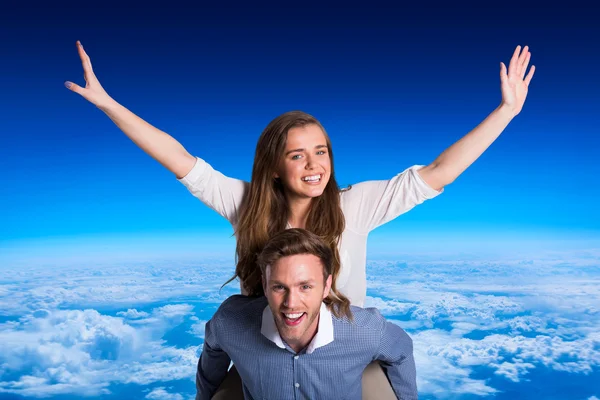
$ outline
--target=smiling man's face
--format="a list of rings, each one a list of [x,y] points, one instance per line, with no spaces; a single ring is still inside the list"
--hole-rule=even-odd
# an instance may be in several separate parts
[[[328,296],[332,279],[331,275],[325,279],[321,261],[317,256],[310,254],[300,254],[281,258],[266,269],[266,275],[263,280],[264,290],[281,338],[293,349],[297,352],[308,345],[317,331],[321,302]]]

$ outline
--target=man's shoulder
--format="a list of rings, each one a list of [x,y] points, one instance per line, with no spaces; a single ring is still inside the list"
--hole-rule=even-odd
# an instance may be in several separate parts
[[[348,319],[347,317],[337,317],[333,316],[334,319],[338,324],[352,326],[359,328],[372,329],[379,329],[386,321],[377,308],[363,308],[355,306],[349,306],[352,314],[352,319]]]
[[[365,308],[350,306],[354,317],[354,321],[349,321],[345,323],[354,323],[361,329],[372,331],[376,331],[382,334],[390,334],[411,341],[409,336],[404,329],[397,324],[386,319],[376,307]]]
[[[350,309],[354,318],[354,322],[359,326],[367,328],[373,327],[377,329],[383,324],[385,324],[385,317],[381,314],[377,308],[373,307],[364,308],[362,307],[350,306]]]

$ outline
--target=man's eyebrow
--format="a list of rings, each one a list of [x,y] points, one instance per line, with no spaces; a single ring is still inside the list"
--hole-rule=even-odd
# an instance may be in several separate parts
[[[307,284],[314,284],[315,280],[313,279],[309,279],[293,284],[299,286]],[[269,283],[269,285],[280,285],[286,287],[288,286],[277,280],[270,280]]]
[[[286,285],[281,282],[280,282],[276,280],[270,280],[269,283],[269,285],[276,285],[274,284],[280,285],[285,287]]]

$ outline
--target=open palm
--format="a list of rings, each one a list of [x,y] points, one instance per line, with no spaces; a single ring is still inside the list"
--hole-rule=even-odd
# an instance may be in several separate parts
[[[508,72],[504,63],[501,63],[501,68],[500,75],[501,81],[502,103],[512,109],[515,116],[520,113],[528,93],[528,88],[535,71],[535,66],[532,65],[526,77],[525,75],[531,56],[527,45],[521,50],[521,46],[517,46],[509,63]]]

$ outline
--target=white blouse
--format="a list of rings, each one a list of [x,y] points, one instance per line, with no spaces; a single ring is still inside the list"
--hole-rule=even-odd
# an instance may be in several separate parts
[[[366,294],[366,260],[367,238],[370,231],[408,211],[417,205],[440,194],[443,190],[438,192],[426,183],[417,172],[422,166],[416,164],[389,180],[367,181],[359,183],[346,190],[340,192],[342,210],[345,217],[345,229],[342,234],[339,244],[341,268],[337,281],[337,289],[349,298],[352,305],[363,307]],[[202,159],[197,158],[196,164],[188,174],[179,181],[185,185],[192,194],[228,220],[235,229],[237,224],[239,208],[249,183],[244,181],[228,177],[215,170]]]

